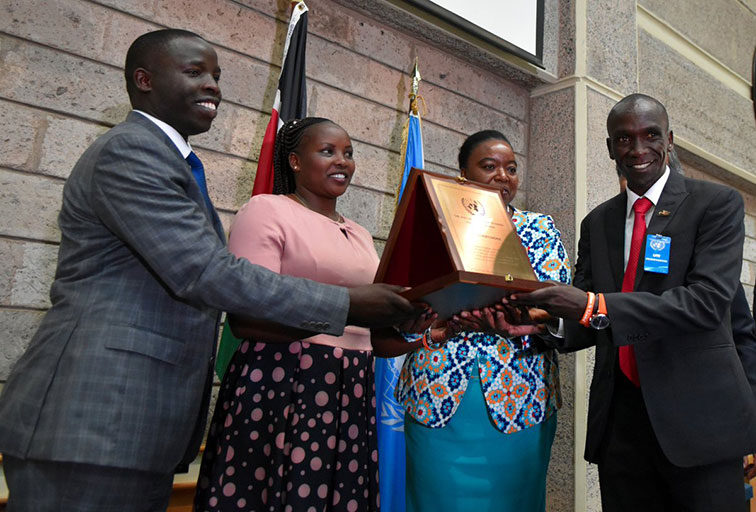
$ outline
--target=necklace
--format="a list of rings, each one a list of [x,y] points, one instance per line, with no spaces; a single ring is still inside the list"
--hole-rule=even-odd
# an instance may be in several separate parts
[[[290,195],[306,208],[316,213],[318,213],[336,222],[344,224],[345,220],[343,216],[337,212],[334,211],[334,216],[320,212],[312,208],[308,203],[299,193],[295,191]]]

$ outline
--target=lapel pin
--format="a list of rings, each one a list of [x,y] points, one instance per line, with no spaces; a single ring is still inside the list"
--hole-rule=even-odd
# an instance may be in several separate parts
[[[662,217],[666,217],[671,215],[671,212],[667,210],[660,210],[657,215]]]

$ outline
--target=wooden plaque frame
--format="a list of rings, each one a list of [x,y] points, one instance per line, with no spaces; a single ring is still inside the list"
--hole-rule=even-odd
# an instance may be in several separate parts
[[[411,287],[402,294],[410,300],[429,303],[443,320],[461,311],[477,309],[497,302],[503,297],[514,291],[531,291],[551,284],[538,281],[525,250],[520,241],[513,223],[506,213],[496,220],[508,230],[508,236],[500,245],[516,263],[511,274],[499,267],[497,274],[472,271],[466,267],[460,250],[455,244],[453,233],[433,183],[446,182],[462,188],[474,198],[476,189],[490,195],[492,190],[501,201],[497,188],[420,169],[413,168],[402,199],[397,210],[376,276],[375,281]],[[518,243],[512,243],[511,234]]]

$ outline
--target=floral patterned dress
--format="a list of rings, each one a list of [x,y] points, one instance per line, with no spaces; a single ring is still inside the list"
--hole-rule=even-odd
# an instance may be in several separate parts
[[[438,476],[438,467],[454,465],[445,458],[436,460],[435,452],[444,451],[444,457],[454,458],[450,452],[463,456],[480,447],[485,451],[497,454],[496,459],[510,459],[522,469],[517,477],[523,479],[515,488],[525,488],[529,480],[539,480],[536,493],[544,494],[545,475],[555,422],[548,437],[529,434],[538,445],[532,449],[544,454],[542,463],[533,469],[531,478],[523,467],[531,453],[507,448],[498,453],[495,449],[502,447],[505,440],[497,433],[516,434],[547,422],[561,405],[557,353],[552,350],[541,350],[529,336],[512,339],[479,332],[462,332],[437,350],[420,349],[408,355],[401,372],[395,396],[410,418],[406,421],[408,462],[408,497],[430,506],[420,498],[442,496],[447,506],[456,490],[461,497],[474,493],[463,486],[464,476],[478,469],[485,473],[485,468],[466,467],[452,483]],[[539,280],[554,280],[569,284],[571,280],[570,264],[559,233],[550,216],[515,209],[512,219],[535,272]],[[466,446],[461,432],[447,444],[439,439],[447,434],[429,432],[436,429],[444,430],[452,421],[464,400],[479,399],[479,408],[471,413],[475,416],[457,420],[485,426],[481,438],[471,446]],[[501,482],[495,482],[481,501],[497,503],[495,510],[508,510]],[[422,477],[421,473],[432,471],[439,477],[433,482],[412,486]],[[464,430],[469,432],[471,428],[468,423]],[[421,451],[425,460],[418,460]],[[469,412],[472,406],[468,404],[465,410]],[[522,505],[511,505],[513,510]],[[518,444],[524,444],[520,435]]]

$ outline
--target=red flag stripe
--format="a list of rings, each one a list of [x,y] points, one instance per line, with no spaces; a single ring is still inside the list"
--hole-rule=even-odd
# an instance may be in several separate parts
[[[274,185],[273,160],[275,140],[277,132],[285,121],[295,118],[300,118],[306,116],[305,57],[307,30],[307,15],[308,9],[304,2],[295,3],[289,24],[276,95],[269,122],[262,142],[252,194],[271,193]],[[216,360],[216,371],[221,378],[241,340],[235,338],[226,322]]]
[[[266,129],[261,147],[252,195],[264,193],[272,193],[274,184],[273,169],[273,155],[276,135],[278,130],[289,119],[305,117],[306,113],[305,60],[307,29],[307,15],[308,9],[304,2],[293,4],[293,9],[288,28],[278,85],[270,120]]]
[[[258,160],[257,172],[254,183],[252,195],[265,194],[271,194],[273,191],[273,157],[275,141],[278,128],[278,119],[279,121],[278,111],[274,109],[264,135]],[[265,170],[270,170],[270,172],[265,172]]]

